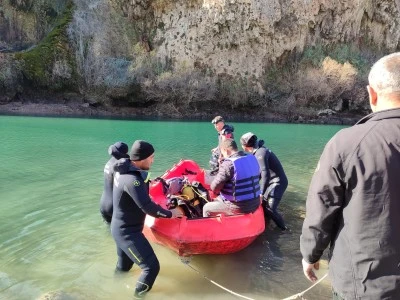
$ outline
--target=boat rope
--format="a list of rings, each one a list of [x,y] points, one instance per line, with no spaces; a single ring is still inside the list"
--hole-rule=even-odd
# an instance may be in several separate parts
[[[327,273],[317,281],[315,283],[305,290],[299,293],[293,295],[289,297],[282,299],[285,300],[301,299],[305,299],[303,297],[303,295],[317,285],[321,282],[327,277],[328,273]]]
[[[181,257],[181,261],[182,263],[190,268],[205,279],[211,283],[228,292],[231,294],[236,296],[240,298],[251,300],[255,300],[255,299],[242,295],[231,290],[212,280],[191,265],[190,264],[190,257],[189,259]],[[324,280],[328,275],[328,273],[327,273],[317,281],[315,283],[305,290],[301,292],[288,297],[281,300],[285,300],[304,299],[303,295]]]
[[[250,298],[235,292],[223,286],[212,280],[198,270],[192,266],[190,264],[188,260],[184,261],[185,260],[181,259],[182,263],[186,265],[201,276],[208,281],[231,294],[241,298],[251,300],[255,300],[252,298]]]

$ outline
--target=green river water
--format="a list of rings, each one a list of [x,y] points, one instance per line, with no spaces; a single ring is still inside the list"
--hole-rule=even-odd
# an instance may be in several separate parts
[[[109,157],[107,153],[108,146],[118,140],[125,141],[130,146],[135,139],[144,139],[152,143],[157,151],[151,173],[154,179],[182,158],[192,159],[207,168],[210,151],[217,143],[216,132],[210,122],[106,120],[90,119],[20,117],[0,116],[0,159],[2,163],[0,175],[0,225],[0,299],[14,300],[35,299],[50,291],[59,291],[68,299],[132,299],[134,283],[140,272],[136,266],[125,276],[114,276],[116,257],[114,242],[99,213],[99,201],[103,186],[103,168]],[[302,273],[299,240],[308,186],[314,169],[325,144],[342,126],[334,126],[231,122],[235,127],[236,139],[249,130],[256,133],[281,160],[289,180],[289,185],[279,207],[291,231],[283,233],[273,224],[249,247],[235,254],[209,256],[203,255],[191,257],[190,265],[197,269],[201,274],[186,266],[174,252],[157,245],[153,245],[161,265],[161,271],[152,290],[146,299],[240,299],[208,281],[204,276],[234,292],[253,299],[281,299],[297,293],[311,286]],[[305,299],[330,299],[330,282],[326,280],[305,295]],[[325,266],[318,274],[322,275],[327,271]]]

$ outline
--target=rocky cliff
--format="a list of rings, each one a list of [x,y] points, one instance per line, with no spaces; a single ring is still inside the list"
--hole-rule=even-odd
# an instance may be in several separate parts
[[[35,45],[48,33],[53,24],[52,23],[57,16],[65,9],[66,1],[64,0],[40,0],[36,1],[32,0],[2,0],[0,3],[0,52],[10,52],[25,49]]]
[[[337,107],[343,110],[357,107],[357,85],[364,84],[366,73],[374,60],[382,54],[398,50],[400,33],[400,0],[165,0],[76,0],[68,17],[68,0],[3,0],[0,4],[0,48],[3,70],[0,65],[0,88],[4,90],[12,84],[47,87],[55,86],[60,90],[74,90],[84,95],[104,95],[113,103],[147,106],[162,103],[179,112],[179,107],[213,105],[217,99],[227,101],[230,108],[257,107],[269,108],[279,106],[287,112],[297,105],[306,108]],[[36,63],[32,57],[42,57],[46,64]],[[13,83],[4,79],[15,70]],[[8,95],[9,101],[16,94],[15,90]],[[304,86],[314,91],[305,93]],[[10,67],[15,62],[16,68]]]
[[[270,63],[284,60],[289,53],[302,53],[305,47],[340,43],[371,44],[392,51],[398,49],[400,33],[400,17],[398,7],[395,1],[379,0],[291,0],[217,0],[191,1],[183,0],[181,1],[171,1],[161,10],[156,10],[155,15],[158,30],[154,40],[158,46],[157,55],[165,60],[172,59],[177,62],[195,66],[205,66],[212,69],[217,74],[223,73],[234,75],[261,77]]]

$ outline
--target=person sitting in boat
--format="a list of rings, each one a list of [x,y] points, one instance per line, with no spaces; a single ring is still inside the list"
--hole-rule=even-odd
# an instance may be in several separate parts
[[[114,169],[114,166],[117,161],[122,158],[129,158],[128,151],[128,146],[123,142],[119,141],[108,147],[108,152],[111,157],[106,164],[104,168],[104,186],[102,195],[100,201],[100,212],[104,221],[110,225],[113,211],[113,203],[112,199],[113,191]]]
[[[260,205],[260,194],[261,194],[259,182],[260,174],[260,168],[256,158],[252,155],[247,155],[243,152],[238,150],[236,142],[232,139],[227,139],[221,142],[220,149],[224,158],[217,174],[211,183],[210,188],[215,193],[220,195],[214,199],[215,200],[204,205],[203,210],[203,216],[206,217],[218,214],[233,215],[243,213],[251,213],[257,210]]]
[[[288,185],[288,180],[281,163],[275,154],[271,150],[264,146],[264,140],[258,140],[257,136],[252,132],[248,132],[242,136],[240,140],[243,150],[252,154],[256,157],[261,169],[261,175],[260,184],[263,201],[262,202],[264,213],[267,219],[271,219],[275,222],[277,226],[283,230],[287,229],[284,220],[277,210],[280,201]]]
[[[146,213],[156,218],[175,218],[183,216],[181,212],[177,209],[166,210],[151,200],[149,193],[149,188],[148,171],[154,160],[154,149],[152,145],[144,141],[138,140],[132,144],[130,155],[130,159],[123,158],[116,163],[114,167],[115,171],[113,191],[113,215],[111,223],[111,232],[117,246],[117,250],[118,260],[116,268],[116,272],[128,272],[132,267],[135,262],[142,270],[136,284],[134,298],[143,298],[146,293],[151,289],[160,270],[159,262],[150,244],[142,232],[144,225]]]
[[[222,158],[221,152],[220,151],[219,146],[222,141],[227,138],[234,138],[233,134],[234,130],[234,127],[230,125],[226,124],[222,116],[216,116],[212,121],[211,123],[213,124],[215,128],[218,133],[218,146],[212,149],[211,152],[212,153],[210,161],[210,166],[211,170],[210,170],[212,174],[216,174],[218,171],[219,165]]]

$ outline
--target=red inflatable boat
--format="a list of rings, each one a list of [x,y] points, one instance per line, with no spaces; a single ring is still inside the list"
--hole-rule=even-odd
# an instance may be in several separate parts
[[[258,210],[253,213],[233,216],[226,216],[222,215],[214,217],[200,218],[190,218],[184,217],[180,219],[176,219],[154,218],[148,215],[145,222],[144,233],[150,241],[163,245],[175,251],[181,256],[187,256],[197,254],[222,254],[233,253],[243,249],[252,243],[265,229],[265,222],[261,205]],[[209,187],[205,182],[205,176],[204,172],[197,163],[191,160],[182,160],[161,176],[162,179],[167,179],[184,176],[189,182],[196,181],[200,182],[205,188]],[[153,181],[150,186],[150,194],[153,200],[165,208],[168,200],[163,191],[163,185],[161,181]]]

